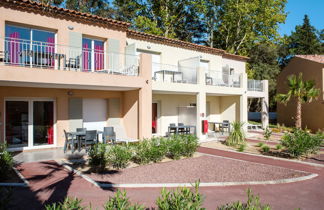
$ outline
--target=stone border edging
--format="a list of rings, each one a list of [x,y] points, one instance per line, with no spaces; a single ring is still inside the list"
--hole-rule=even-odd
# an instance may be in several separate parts
[[[28,187],[29,185],[29,183],[18,170],[14,167],[12,168],[18,176],[23,182],[24,183],[0,183],[0,186],[3,187]]]
[[[279,160],[292,162],[297,163],[308,165],[316,167],[323,167],[324,169],[324,165],[315,163],[302,161],[298,160],[287,159],[278,157],[270,156],[268,156],[257,154],[245,152],[240,152],[232,150],[224,149],[214,148],[199,146],[202,148],[218,150],[223,151],[236,153],[241,154],[249,155],[259,157],[263,157],[265,158]],[[209,153],[200,152],[200,153],[207,154]]]
[[[78,170],[74,169],[68,165],[65,161],[61,160],[61,162],[55,161],[70,171],[74,172],[75,173],[83,178],[87,181],[99,188],[148,188],[177,187],[191,187],[194,185],[191,183],[154,183],[132,184],[108,184],[100,183],[92,179]],[[257,185],[274,184],[278,184],[289,183],[308,180],[314,178],[318,176],[318,174],[312,173],[309,175],[300,177],[283,179],[266,181],[258,181],[236,182],[201,182],[198,186],[205,187],[214,187],[218,186],[218,187],[246,185]]]

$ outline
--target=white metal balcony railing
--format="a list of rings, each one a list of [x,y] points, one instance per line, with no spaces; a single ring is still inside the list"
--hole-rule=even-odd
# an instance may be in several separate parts
[[[261,80],[248,80],[248,91],[254,91],[263,92],[263,84]]]
[[[156,81],[164,82],[177,83],[183,83],[196,84],[197,82],[197,71],[195,68],[173,65],[168,64],[156,63],[152,62],[152,73],[153,71],[152,79]]]
[[[0,64],[29,67],[34,68],[39,68],[61,70],[102,73],[132,76],[137,76],[139,72],[139,61],[138,56],[112,52],[107,52],[103,50],[93,49],[89,49],[60,45],[52,43],[26,40],[6,37],[5,39],[0,38]]]
[[[241,74],[227,74],[220,71],[213,71],[209,70],[207,74],[206,72],[205,82],[206,80],[206,85],[220,86],[225,87],[231,87],[240,88],[241,86]]]

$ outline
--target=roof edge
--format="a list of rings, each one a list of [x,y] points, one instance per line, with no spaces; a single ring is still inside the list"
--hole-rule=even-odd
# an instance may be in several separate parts
[[[108,18],[106,18],[95,15],[90,14],[67,9],[49,5],[44,4],[29,0],[2,0],[4,1],[0,1],[0,6],[6,6],[25,11],[32,10],[45,15],[48,14],[56,14],[56,15],[79,19],[81,21],[88,21],[93,24],[94,23],[96,23],[102,25],[106,25],[115,27],[123,30],[127,30],[130,25],[130,23],[120,21]]]
[[[195,50],[200,52],[219,55],[223,57],[229,58],[241,61],[245,61],[249,60],[249,57],[231,54],[226,52],[225,50],[220,49],[192,43],[171,38],[167,38],[162,36],[156,35],[151,34],[143,32],[139,32],[134,30],[128,29],[127,32],[127,37],[139,40],[150,41],[152,41],[159,44],[163,44],[171,46],[185,48],[191,50]]]

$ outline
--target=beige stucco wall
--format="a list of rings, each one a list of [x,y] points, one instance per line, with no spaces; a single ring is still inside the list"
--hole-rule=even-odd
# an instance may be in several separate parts
[[[178,107],[187,106],[193,103],[196,103],[196,95],[191,95],[169,94],[153,94],[153,102],[158,103],[158,135],[165,135],[168,130],[169,123],[179,123],[178,113],[179,115]],[[209,114],[210,115],[206,116],[208,121],[213,122],[220,122],[223,120],[229,120],[232,122],[240,119],[240,96],[206,96],[206,102],[210,104]]]
[[[321,94],[318,100],[314,101],[309,104],[302,104],[302,126],[316,131],[319,129],[324,129],[324,97],[323,93],[324,85],[324,64],[322,64],[295,57],[290,62],[286,68],[282,71],[278,77],[277,84],[277,93],[286,93],[288,89],[287,86],[287,78],[289,75],[303,73],[303,80],[314,80],[316,84],[316,87],[321,89]],[[287,125],[288,126],[294,126],[295,122],[296,108],[296,104],[294,100],[292,100],[286,106],[282,104],[278,103],[277,109],[278,123]]]
[[[227,58],[222,58],[222,66],[230,65],[229,66],[230,68],[234,68],[234,70],[236,74],[245,73],[246,69],[246,62],[238,60],[231,59]]]
[[[209,61],[209,68],[213,70],[216,70],[221,71],[222,63],[222,57],[218,55],[215,55],[186,49],[160,44],[155,43],[147,41],[133,39],[127,38],[127,44],[131,44],[135,43],[137,49],[159,53],[161,58],[161,64],[178,65],[179,60],[191,58],[201,56],[201,59]],[[148,45],[149,47],[151,49],[148,49]]]
[[[4,113],[5,109],[4,104],[4,99],[17,98],[49,98],[55,100],[56,112],[56,119],[55,123],[56,127],[56,132],[57,146],[62,146],[64,142],[64,134],[63,129],[69,131],[68,103],[70,97],[83,98],[101,98],[105,99],[116,98],[121,98],[124,94],[128,94],[127,92],[125,93],[118,91],[104,91],[84,90],[50,89],[46,88],[6,87],[0,86],[0,109],[1,117],[0,119],[2,123],[0,127],[1,141],[3,141],[4,133],[4,127],[5,117]],[[136,109],[128,108],[128,107],[124,109],[124,113],[120,116],[123,121],[126,122],[130,121],[135,122],[138,120],[137,111]],[[137,134],[131,130],[127,130],[127,135],[128,133],[131,137]],[[68,91],[72,92],[74,94],[71,96],[67,95]],[[125,101],[125,103],[129,104],[128,99]]]
[[[178,120],[178,107],[184,106],[188,106],[192,103],[196,103],[196,96],[194,95],[187,95],[167,94],[153,94],[153,102],[157,102],[159,110],[160,116],[158,116],[158,134],[163,135],[165,135],[168,130],[168,127],[170,123],[179,123]],[[150,127],[151,129],[151,124]]]
[[[220,104],[221,116],[221,120],[229,120],[230,122],[239,121],[240,121],[240,96],[222,96],[221,99]]]

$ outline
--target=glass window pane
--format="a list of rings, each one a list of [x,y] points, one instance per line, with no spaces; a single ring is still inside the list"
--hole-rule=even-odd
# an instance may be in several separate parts
[[[95,40],[94,43],[94,58],[95,66],[95,70],[100,70],[104,69],[104,43],[103,41],[99,41]]]
[[[9,25],[6,25],[5,28],[5,62],[10,64],[19,65],[26,65],[30,63],[29,51],[30,49],[30,29],[26,28],[13,26]]]
[[[5,27],[5,36],[9,38],[14,38],[28,40],[29,42],[30,38],[30,29],[28,28],[19,27],[15,26],[7,25]]]
[[[28,102],[26,101],[6,101],[5,107],[6,113],[5,118],[6,125],[5,127],[6,141],[9,147],[21,147],[28,146],[28,123],[29,119],[28,114]]]
[[[34,101],[33,104],[34,108],[33,106],[34,111],[33,112],[33,133],[34,139],[33,144],[36,145],[42,145],[53,144],[54,138],[53,134],[54,132],[53,128],[54,122],[54,108],[53,110],[54,105],[52,101]]]
[[[54,63],[55,43],[55,33],[51,32],[33,29],[32,33],[33,43],[32,47],[33,57],[33,64],[37,66],[46,67],[54,67],[55,61]]]
[[[92,50],[92,41],[91,39],[83,38],[82,42],[82,55],[83,67],[83,71],[91,71],[91,67],[92,53],[91,48]]]

